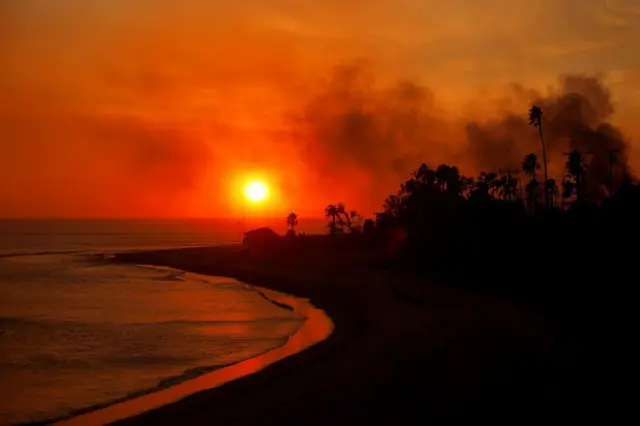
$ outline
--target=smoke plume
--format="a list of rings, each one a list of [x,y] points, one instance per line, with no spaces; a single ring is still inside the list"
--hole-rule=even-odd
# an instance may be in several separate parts
[[[557,86],[545,94],[514,84],[509,91],[505,104],[522,107],[517,110],[508,110],[500,116],[487,116],[469,120],[458,120],[449,116],[438,105],[436,91],[412,81],[401,81],[388,86],[379,85],[367,66],[358,63],[337,68],[306,105],[296,124],[307,130],[309,136],[303,153],[313,169],[336,187],[349,186],[349,178],[355,170],[368,177],[352,185],[351,191],[372,192],[380,199],[392,181],[395,187],[423,162],[433,168],[442,163],[455,163],[466,174],[505,169],[519,169],[525,155],[534,152],[542,163],[541,144],[537,129],[529,124],[528,110],[531,105],[539,105],[544,111],[543,128],[550,177],[559,180],[564,173],[567,152],[576,149],[583,153],[588,167],[588,181],[595,186],[605,184],[608,178],[610,152],[615,152],[614,180],[618,181],[629,174],[627,140],[620,130],[610,122],[614,110],[609,92],[600,77],[577,75],[562,76]]]

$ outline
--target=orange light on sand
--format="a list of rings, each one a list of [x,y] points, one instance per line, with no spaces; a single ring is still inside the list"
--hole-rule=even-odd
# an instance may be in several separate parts
[[[258,203],[264,201],[268,197],[269,193],[268,187],[264,182],[258,181],[249,181],[244,187],[243,191],[246,197],[250,202],[254,203]]]

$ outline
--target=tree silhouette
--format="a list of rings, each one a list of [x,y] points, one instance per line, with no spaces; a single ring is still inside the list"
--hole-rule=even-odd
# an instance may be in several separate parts
[[[542,110],[539,106],[533,105],[529,111],[529,123],[533,126],[538,128],[542,149],[543,158],[544,174],[544,183],[548,180],[546,149],[546,148],[543,136],[542,122],[543,118],[543,114]],[[549,207],[548,197],[545,191],[545,208]]]
[[[518,180],[509,174],[501,176],[495,180],[494,185],[497,189],[498,198],[505,200],[510,201],[514,200],[518,198],[517,193]]]
[[[397,217],[400,213],[402,208],[402,202],[401,198],[397,195],[388,196],[383,205],[383,210],[393,217]],[[325,210],[326,215],[327,210]]]
[[[584,177],[586,172],[586,168],[583,162],[582,154],[576,150],[572,150],[568,155],[567,161],[565,165],[567,170],[568,175],[574,180],[575,186],[576,201],[580,202],[582,198],[582,191],[584,184]]]
[[[298,216],[296,213],[292,212],[290,213],[289,213],[286,220],[287,220],[287,224],[290,229],[293,230],[298,224]]]
[[[371,219],[365,219],[363,223],[362,228],[362,232],[367,236],[368,236],[372,235],[375,231],[375,225],[373,220]]]
[[[330,234],[336,234],[338,231],[338,211],[337,206],[333,204],[329,204],[325,209],[325,217],[330,221],[328,225],[329,227]]]
[[[447,184],[448,177],[450,172],[449,170],[449,166],[445,165],[446,164],[441,164],[436,170],[436,175],[437,181],[441,191],[445,191]]]
[[[466,198],[470,198],[473,190],[476,185],[476,181],[474,178],[470,177],[465,177],[461,179],[461,183],[462,187],[461,190],[461,194]]]
[[[350,232],[354,233],[355,232],[359,232],[361,231],[362,221],[362,216],[355,211],[356,210],[350,210],[347,216],[348,216],[348,225]]]
[[[459,170],[456,166],[447,166],[445,177],[446,192],[457,195],[461,193],[462,187],[462,177]]]
[[[562,194],[563,204],[567,202],[567,199],[571,198],[573,194],[575,191],[576,186],[574,182],[563,177],[562,186]]]
[[[545,192],[550,202],[550,207],[553,209],[555,206],[555,199],[558,195],[559,193],[559,189],[555,179],[551,178],[553,179],[548,179],[545,183]]]
[[[536,171],[540,169],[540,165],[537,161],[537,157],[534,153],[530,153],[525,156],[522,162],[521,167],[524,174],[531,177],[532,179],[536,179]]]
[[[474,200],[486,200],[490,199],[490,190],[491,182],[486,172],[481,172],[475,181],[475,185],[472,191],[470,198]]]
[[[416,172],[413,173],[413,177],[418,183],[423,184],[429,186],[434,186],[437,180],[437,175],[435,171],[431,169],[423,162]]]
[[[537,161],[537,157],[533,152],[525,156],[521,165],[523,173],[531,177],[531,179],[525,187],[527,209],[531,215],[536,214],[536,206],[538,206],[540,186],[535,173],[540,169],[540,165]]]
[[[497,179],[493,182],[493,186],[497,189],[495,190],[498,199],[502,199],[504,200],[508,199],[509,189],[507,180],[508,180],[507,176],[502,176],[495,178]]]

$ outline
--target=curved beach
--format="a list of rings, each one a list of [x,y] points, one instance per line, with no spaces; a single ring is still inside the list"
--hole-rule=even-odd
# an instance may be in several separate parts
[[[232,364],[223,366],[212,371],[177,383],[150,391],[142,395],[118,401],[98,409],[91,409],[63,420],[57,421],[53,424],[61,426],[86,425],[100,425],[112,423],[118,420],[138,415],[145,412],[180,400],[188,396],[204,390],[214,388],[223,384],[254,373],[297,352],[302,351],[327,338],[332,332],[334,328],[333,322],[329,318],[322,310],[316,308],[307,301],[283,293],[243,283],[268,301],[281,308],[290,310],[304,319],[299,327],[289,338],[285,344],[261,354]]]
[[[117,425],[162,424],[323,424],[340,420],[410,424],[424,420],[448,421],[454,419],[528,420],[547,417],[553,412],[556,417],[572,411],[568,401],[558,393],[559,384],[567,380],[560,367],[559,349],[554,336],[541,318],[522,311],[507,301],[486,295],[434,285],[416,285],[367,266],[365,261],[338,253],[320,256],[303,253],[287,256],[263,253],[254,255],[231,248],[214,247],[122,254],[116,261],[157,264],[202,274],[225,276],[306,299],[326,312],[335,324],[335,329],[328,339],[254,373],[139,415],[118,421]]]

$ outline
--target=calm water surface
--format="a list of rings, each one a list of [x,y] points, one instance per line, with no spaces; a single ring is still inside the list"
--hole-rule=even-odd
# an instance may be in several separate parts
[[[232,279],[196,276],[162,267],[106,264],[92,260],[90,254],[140,249],[233,243],[238,240],[245,225],[229,221],[31,221],[0,220],[0,375],[4,383],[0,390],[0,424],[27,422],[62,416],[82,408],[103,404],[141,391],[165,386],[282,346],[299,327],[304,318],[271,303],[249,287]],[[322,225],[310,224],[308,233]]]

